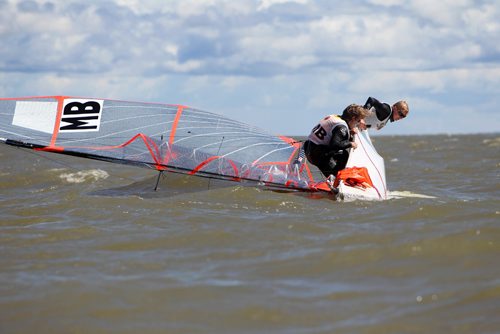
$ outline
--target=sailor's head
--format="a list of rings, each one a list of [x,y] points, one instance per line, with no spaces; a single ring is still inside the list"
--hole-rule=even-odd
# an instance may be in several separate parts
[[[366,117],[370,115],[370,111],[357,104],[351,104],[345,108],[342,114],[341,118],[346,121],[350,129],[357,127],[359,123],[363,121]]]
[[[403,100],[395,103],[392,107],[392,120],[395,121],[405,118],[409,112],[409,108],[407,102]]]

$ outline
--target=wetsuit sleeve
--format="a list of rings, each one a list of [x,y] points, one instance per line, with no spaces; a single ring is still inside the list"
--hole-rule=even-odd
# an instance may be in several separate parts
[[[365,109],[369,109],[374,106],[376,112],[377,118],[377,119],[381,121],[385,119],[391,115],[391,109],[390,105],[386,103],[382,103],[378,100],[376,98],[370,97],[369,97],[366,102],[364,106]]]
[[[352,143],[351,142],[348,138],[349,138],[348,129],[344,126],[337,126],[332,132],[332,138],[330,142],[330,146],[332,150],[344,150],[352,147]]]

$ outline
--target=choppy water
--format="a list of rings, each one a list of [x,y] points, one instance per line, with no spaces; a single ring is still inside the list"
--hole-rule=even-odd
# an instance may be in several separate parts
[[[386,160],[387,179],[392,198],[384,202],[334,202],[329,199],[266,191],[249,187],[220,187],[205,180],[191,180],[169,176],[160,182],[160,191],[153,193],[156,175],[152,171],[79,159],[0,146],[0,333],[335,333],[500,333],[500,313],[500,135],[374,137],[374,143]]]

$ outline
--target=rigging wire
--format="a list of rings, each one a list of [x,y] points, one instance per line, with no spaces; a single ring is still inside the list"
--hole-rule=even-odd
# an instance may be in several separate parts
[[[225,137],[223,135],[221,139],[221,140],[216,156],[218,156],[220,152],[223,142]],[[210,190],[210,185],[212,178],[209,178],[208,182],[208,186],[207,190]]]

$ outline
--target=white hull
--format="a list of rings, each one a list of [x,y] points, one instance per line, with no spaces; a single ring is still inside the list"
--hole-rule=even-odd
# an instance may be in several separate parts
[[[346,167],[346,168],[355,167],[365,167],[368,171],[370,177],[374,187],[363,188],[361,187],[353,187],[346,185],[342,180],[338,186],[339,192],[337,198],[347,201],[359,199],[364,200],[384,200],[388,198],[388,192],[386,184],[384,159],[378,154],[372,143],[367,130],[359,131],[359,133],[355,137],[355,141],[359,147],[351,151]]]

